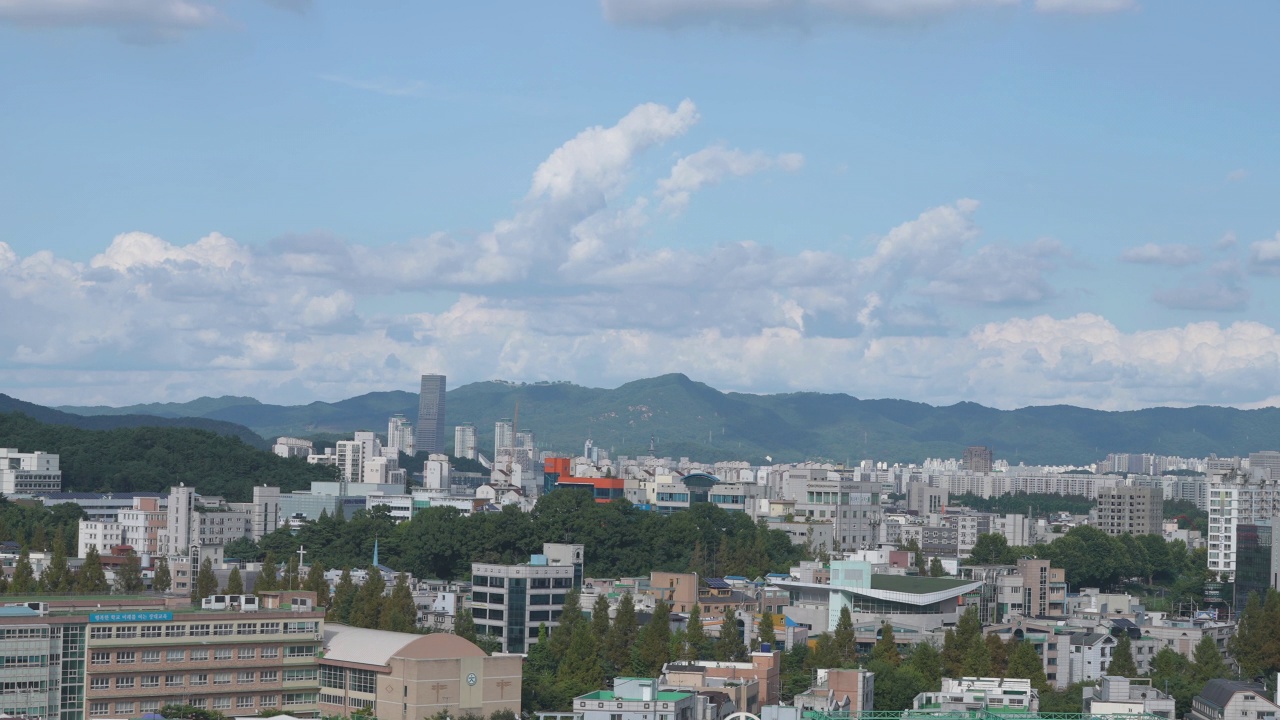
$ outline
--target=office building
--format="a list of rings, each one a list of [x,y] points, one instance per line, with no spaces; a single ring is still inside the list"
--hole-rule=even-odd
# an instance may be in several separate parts
[[[460,458],[475,460],[477,449],[477,440],[476,429],[474,425],[470,423],[465,423],[455,427],[454,448],[454,456]]]
[[[522,659],[517,656],[489,656],[480,648],[463,638],[445,632],[420,635],[327,624],[320,668],[320,712],[325,716],[364,712],[379,718],[431,718],[443,713],[453,718],[471,715],[490,718],[497,711],[508,711],[519,717],[522,686]]]
[[[972,474],[982,474],[991,473],[993,465],[992,448],[984,446],[970,446],[965,449],[963,455],[963,466],[966,471]]]
[[[446,376],[437,374],[426,374],[421,377],[418,418],[415,439],[415,452],[444,453],[445,449],[442,435],[446,417]]]
[[[0,495],[9,496],[17,494],[39,494],[60,491],[62,478],[59,466],[59,455],[42,452],[22,453],[15,448],[0,448]]]
[[[543,554],[531,556],[529,563],[506,565],[487,563],[472,563],[472,612],[477,634],[495,639],[501,644],[504,652],[523,653],[538,640],[539,627],[545,625],[550,629],[557,627],[566,595],[581,583],[583,545],[544,544]]]
[[[1208,535],[1208,567],[1210,571],[1225,575],[1232,581],[1236,570],[1235,542],[1238,524],[1270,524],[1272,518],[1280,516],[1280,480],[1260,478],[1252,472],[1230,469],[1212,472],[1209,480],[1208,501],[1209,530]]]
[[[1249,454],[1249,469],[1265,479],[1280,480],[1280,452],[1274,451],[1262,451]]]
[[[1162,534],[1163,490],[1156,488],[1125,486],[1097,490],[1097,501],[1094,511],[1094,521],[1097,527],[1110,535],[1123,535]]]
[[[1243,611],[1250,595],[1257,594],[1264,600],[1268,589],[1280,589],[1280,534],[1272,525],[1258,524],[1238,524],[1236,528],[1236,571],[1234,579],[1234,605],[1237,615]]]
[[[907,508],[921,515],[934,514],[939,514],[943,512],[948,501],[948,492],[944,489],[931,487],[922,482],[908,482],[907,487]]]

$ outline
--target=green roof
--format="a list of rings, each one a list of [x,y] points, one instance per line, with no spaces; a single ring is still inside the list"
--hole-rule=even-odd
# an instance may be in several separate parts
[[[975,581],[943,578],[932,578],[912,576],[871,574],[870,589],[919,594],[925,594],[950,590],[972,584]]]

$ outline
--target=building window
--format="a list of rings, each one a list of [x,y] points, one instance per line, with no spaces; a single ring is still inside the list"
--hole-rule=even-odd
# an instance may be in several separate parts
[[[212,708],[216,710],[230,709],[231,705],[231,697],[218,697],[213,700]]]
[[[210,636],[210,624],[196,624],[191,626],[191,636]]]
[[[165,627],[165,638],[180,638],[186,636],[187,629],[187,625],[170,625]]]
[[[117,677],[115,683],[116,689],[131,689],[135,687],[135,679],[131,676],[126,677]]]
[[[265,647],[260,649],[260,659],[276,659],[279,655],[279,647]]]
[[[190,701],[190,705],[197,708],[201,709],[205,709],[207,706],[207,699],[202,697],[198,698],[194,698]]]
[[[374,701],[368,699],[353,697],[348,698],[348,706],[353,708],[364,709],[373,707]]]
[[[145,688],[157,688],[160,684],[160,675],[150,675],[148,676],[142,676],[140,682],[140,687]]]
[[[216,623],[213,627],[213,635],[218,636],[229,636],[233,634],[233,625],[230,623]]]
[[[112,636],[113,628],[109,626],[97,627],[91,628],[90,637],[93,640],[101,640],[110,639]]]
[[[150,625],[148,626],[142,626],[141,631],[141,638],[158,638],[163,636],[163,627],[156,625]]]
[[[136,660],[136,656],[134,651],[118,651],[116,654],[116,664],[133,664]]]
[[[343,668],[326,665],[320,666],[320,686],[335,689],[345,689],[345,676]]]
[[[349,681],[349,689],[356,692],[371,693],[376,693],[376,676],[374,671],[352,669],[348,671]]]
[[[171,663],[176,662],[182,662],[185,658],[185,650],[166,650],[166,661]]]
[[[231,648],[219,648],[214,650],[214,661],[230,661],[232,658],[233,652]]]
[[[222,685],[231,684],[232,677],[230,672],[224,672],[222,673],[215,673],[213,679],[213,685]]]
[[[161,655],[159,650],[142,651],[142,663],[159,663],[161,659]]]
[[[158,711],[161,706],[160,701],[156,700],[144,701],[140,703],[140,711],[143,713],[153,713]]]
[[[254,707],[254,696],[237,696],[236,707],[239,709],[246,709]]]
[[[258,623],[238,623],[236,629],[236,635],[254,635],[258,634]]]
[[[118,626],[116,629],[116,633],[115,637],[118,639],[132,639],[136,637],[137,631],[137,626]]]
[[[314,681],[317,677],[317,668],[298,668],[296,669],[285,669],[283,678],[285,682],[293,682]]]
[[[277,670],[264,670],[259,673],[259,682],[264,683],[273,683],[278,681],[279,676]]]
[[[319,698],[319,703],[326,704],[338,705],[340,706],[345,704],[345,700],[343,696],[339,695],[320,693]]]
[[[183,675],[179,674],[173,674],[169,675],[166,675],[165,683],[166,687],[181,687],[183,684]]]
[[[94,702],[90,704],[90,710],[89,714],[92,716],[104,716],[109,715],[109,704],[105,702]]]
[[[264,622],[260,624],[260,630],[261,634],[278,634],[280,631],[280,623],[276,622]]]
[[[237,654],[237,658],[240,660],[251,660],[255,658],[256,654],[256,649],[251,647],[243,647],[238,649]]]
[[[268,708],[278,707],[278,700],[276,695],[262,695],[260,698],[260,707]]]
[[[102,677],[92,677],[90,683],[91,690],[108,690],[110,686],[110,678]]]
[[[288,646],[286,649],[285,657],[289,658],[312,657],[316,655],[316,650],[314,646]]]
[[[111,655],[107,652],[96,651],[91,653],[91,665],[102,665],[109,664]]]
[[[209,677],[207,673],[198,673],[190,675],[190,685],[195,686],[203,686],[208,684],[208,679]]]
[[[255,682],[256,673],[253,671],[242,671],[237,673],[237,684],[251,684]]]
[[[312,704],[316,702],[316,693],[285,693],[283,696],[283,706],[301,705]]]
[[[192,649],[190,652],[190,660],[193,662],[207,662],[209,659],[209,649]]]

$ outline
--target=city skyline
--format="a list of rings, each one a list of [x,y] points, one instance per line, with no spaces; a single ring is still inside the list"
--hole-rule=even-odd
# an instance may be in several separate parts
[[[127,404],[233,393],[286,404],[414,386],[422,367],[468,382],[565,380],[598,388],[677,371],[730,391],[818,391],[946,404],[968,400],[999,408],[1065,403],[1103,409],[1210,404],[1248,408],[1280,404],[1280,322],[1274,300],[1280,267],[1277,155],[1265,123],[1280,104],[1266,70],[1275,5],[1111,0],[1006,0],[810,3],[672,2],[361,8],[329,2],[266,3],[146,0],[122,6],[17,0],[0,8],[0,59],[11,69],[0,91],[25,111],[0,118],[9,172],[0,182],[0,388],[38,404]]]

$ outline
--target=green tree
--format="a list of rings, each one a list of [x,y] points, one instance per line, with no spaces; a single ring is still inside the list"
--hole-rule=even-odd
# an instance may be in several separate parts
[[[55,537],[51,559],[40,578],[40,591],[60,594],[71,592],[74,582],[74,576],[68,565],[65,543],[62,534],[58,533]]]
[[[223,593],[231,595],[244,595],[244,586],[242,577],[238,567],[233,567],[228,576],[225,588],[223,589]]]
[[[555,657],[563,659],[568,651],[569,646],[572,641],[574,632],[580,623],[585,625],[586,621],[580,606],[581,596],[580,591],[575,589],[566,594],[559,621],[559,626],[551,630],[550,637],[550,649]]]
[[[910,708],[915,697],[920,693],[928,689],[927,681],[916,669],[910,666],[895,667],[874,661],[868,665],[868,669],[875,673],[874,702],[876,710],[899,711]]]
[[[192,599],[194,604],[200,604],[203,599],[216,593],[218,588],[218,584],[216,576],[213,569],[211,559],[206,557],[200,564],[194,586],[194,591]]]
[[[605,655],[611,667],[619,672],[630,667],[633,648],[639,632],[632,595],[626,592],[620,600],[619,606],[605,640]]]
[[[381,573],[375,566],[369,566],[366,579],[359,589],[355,597],[351,614],[350,622],[353,626],[368,628],[379,628],[385,602],[384,600],[386,585]]]
[[[1004,677],[1007,670],[1009,647],[1000,637],[994,633],[990,633],[985,636],[984,641],[988,651],[988,655],[990,659],[990,670],[993,677]]]
[[[385,630],[408,633],[417,631],[417,607],[407,582],[407,573],[400,573],[389,597],[386,601],[380,620],[380,627]]]
[[[327,617],[330,621],[343,624],[349,624],[351,613],[358,590],[352,579],[349,567],[345,566],[335,587],[332,605],[328,608]],[[462,614],[460,610],[458,617],[460,621]],[[471,632],[474,638],[474,625]],[[466,611],[469,619],[470,612]]]
[[[664,600],[660,599],[656,602],[654,611],[650,620],[639,633],[634,656],[633,672],[642,677],[657,677],[663,665],[671,660],[670,653],[670,607]]]
[[[816,640],[812,651],[807,656],[808,669],[833,668],[838,668],[843,664],[836,642],[831,633],[822,633]]]
[[[1131,641],[1127,635],[1122,635],[1112,651],[1112,657],[1106,669],[1108,675],[1130,678],[1138,677],[1138,670],[1132,655]]]
[[[255,580],[254,589],[256,593],[260,592],[275,591],[280,589],[280,585],[278,577],[278,568],[274,553],[267,551],[264,557],[261,570]]]
[[[919,575],[923,576],[927,575],[927,560],[918,543],[915,538],[910,538],[903,547],[904,550],[913,553],[915,567]]]
[[[1016,640],[1009,654],[1007,677],[1029,679],[1033,687],[1043,693],[1049,690],[1041,659],[1031,644],[1023,640]]]
[[[1191,661],[1183,655],[1170,647],[1164,647],[1153,656],[1150,663],[1152,684],[1156,688],[1167,691],[1176,700],[1176,717],[1184,717],[1190,710],[1194,698],[1202,686],[1197,684],[1192,676]]]
[[[990,651],[985,641],[977,640],[969,643],[966,651],[963,668],[963,677],[990,677],[992,673]]]
[[[775,627],[775,619],[772,612],[765,610],[761,616],[757,633],[757,638],[760,646],[767,644],[774,650],[778,650]]]
[[[852,622],[851,614],[848,606],[843,606],[840,611],[837,623],[833,633],[833,641],[840,663],[848,662],[855,658],[857,653],[856,637]]]
[[[944,675],[954,678],[963,676],[963,667],[966,653],[966,649],[954,628],[948,628],[944,633],[943,647],[941,653]]]
[[[880,635],[872,649],[872,660],[880,662],[893,667],[897,667],[901,664],[901,660],[892,626],[888,623],[883,623]]]
[[[721,624],[720,633],[713,646],[713,654],[716,660],[721,662],[742,661],[746,659],[747,649],[737,628],[737,622],[732,613],[726,613]]]
[[[328,582],[325,578],[325,567],[320,561],[313,561],[310,566],[306,578],[305,589],[317,593],[316,606],[327,608],[331,605],[331,601]]]
[[[172,585],[172,577],[167,557],[161,556],[157,562],[152,585],[154,590],[161,592],[168,592]]]
[[[114,584],[115,592],[125,594],[135,594],[145,591],[145,585],[142,575],[140,559],[136,553],[130,552],[117,571]]]
[[[454,634],[459,636],[474,643],[477,641],[477,629],[470,609],[463,608],[457,611],[454,626]]]
[[[700,603],[694,603],[691,609],[686,627],[685,646],[679,659],[694,661],[705,658],[708,654],[708,640],[701,621]]]
[[[931,559],[929,567],[929,576],[937,578],[940,577],[945,577],[947,574],[942,562],[940,558],[935,557]]]
[[[906,662],[911,667],[919,673],[926,681],[926,687],[940,689],[940,680],[943,675],[942,656],[937,647],[930,642],[924,641],[916,644]]]
[[[242,537],[233,540],[227,543],[224,548],[224,556],[246,562],[255,562],[262,558],[262,553],[256,542],[248,537]]]
[[[1015,560],[1010,555],[1010,550],[1007,540],[1003,535],[996,533],[979,534],[966,564],[981,565],[1010,564]]]
[[[1200,641],[1194,648],[1191,675],[1196,684],[1201,687],[1209,680],[1223,678],[1230,678],[1232,674],[1222,657],[1221,652],[1212,636],[1205,634]]]
[[[610,604],[607,595],[602,592],[597,597],[592,609],[591,620],[591,629],[601,650],[601,657],[603,657],[603,642],[607,636],[610,625]]]
[[[108,591],[108,585],[97,548],[91,545],[87,552],[79,570],[76,575],[75,591],[80,594],[101,594]]]
[[[24,547],[21,551],[9,587],[9,592],[14,595],[33,594],[38,590],[38,586],[31,561],[29,551]]]
[[[574,697],[602,687],[604,683],[604,674],[602,665],[599,659],[599,649],[597,639],[589,623],[579,622],[572,626],[570,631],[572,635],[565,655],[561,658],[557,671],[557,682],[567,696]]]
[[[291,554],[287,563],[284,575],[281,582],[281,589],[296,590],[301,588],[301,579],[299,575],[298,555]]]

